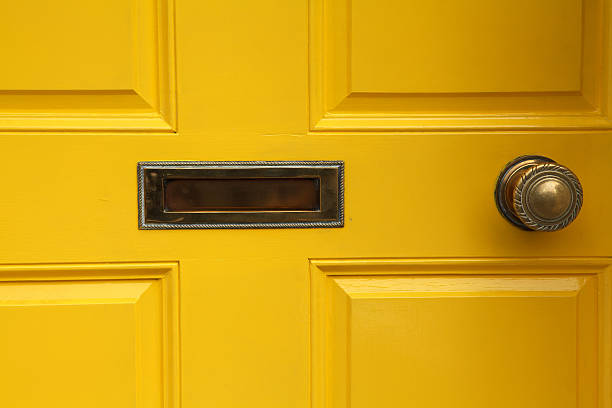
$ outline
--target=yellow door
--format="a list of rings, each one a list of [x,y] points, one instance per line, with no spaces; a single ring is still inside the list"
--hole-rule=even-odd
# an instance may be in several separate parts
[[[230,2],[223,0],[6,0],[0,11],[0,235],[0,406],[9,408],[59,407],[167,408],[232,407],[361,408],[612,408],[612,188],[610,0],[446,0],[266,0]],[[138,162],[342,161],[344,172],[336,224],[310,228],[145,228],[139,215]],[[494,194],[499,174],[510,161],[525,155],[543,156],[563,165],[536,160]],[[554,232],[527,231],[503,218],[497,207],[506,205],[506,215],[526,228],[573,223]],[[549,177],[533,188],[526,185],[543,173]],[[558,213],[562,198],[570,203]]]

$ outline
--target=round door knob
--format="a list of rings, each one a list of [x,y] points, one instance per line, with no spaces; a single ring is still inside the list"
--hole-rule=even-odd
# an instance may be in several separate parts
[[[583,193],[581,185],[575,174],[567,168],[546,157],[540,156],[521,156],[507,164],[499,176],[495,193],[496,204],[501,214],[513,224],[525,230],[554,231],[564,228],[572,222],[578,214],[582,205]]]

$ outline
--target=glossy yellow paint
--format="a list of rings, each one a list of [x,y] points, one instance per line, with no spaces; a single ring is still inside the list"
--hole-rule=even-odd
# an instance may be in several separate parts
[[[231,2],[216,0],[91,2],[27,0],[8,5],[0,17],[4,63],[0,67],[0,264],[0,391],[2,407],[230,407],[234,406],[324,408],[414,405],[429,407],[550,407],[611,408],[610,294],[612,137],[609,113],[609,1],[455,1],[445,9],[440,2],[384,1],[375,9],[370,2],[336,0]],[[346,227],[337,229],[141,231],[137,229],[136,162],[143,160],[323,160],[346,161]],[[565,164],[581,178],[586,198],[578,219],[567,229],[550,234],[519,231],[501,218],[493,202],[494,181],[506,162],[522,154],[543,154]]]
[[[70,129],[88,131],[148,131],[173,132],[176,120],[175,104],[174,10],[172,1],[118,0],[87,2],[68,0],[51,3],[41,0],[28,0],[12,4],[3,11],[0,35],[3,40],[3,59],[8,62],[0,67],[0,130],[31,130],[42,131]]]
[[[312,262],[312,328],[314,405],[328,407],[415,406],[430,407],[450,406],[549,407],[598,406],[598,356],[609,355],[611,340],[605,329],[598,335],[598,327],[609,327],[610,312],[609,297],[610,263],[605,260],[443,260],[316,260]]]
[[[315,130],[386,130],[453,129],[610,128],[607,90],[610,75],[608,47],[609,31],[605,1],[594,0],[526,1],[499,0],[495,1],[409,2],[398,0],[384,0],[374,3],[363,0],[310,0],[310,27],[311,127]]]
[[[351,49],[350,72],[353,92],[376,93],[445,93],[578,91],[580,87],[581,68],[582,4],[581,0],[544,0],[536,2],[525,0],[430,2],[408,2],[400,0],[385,0],[375,3],[365,0],[352,0],[351,5]],[[514,35],[504,35],[502,31],[510,31]],[[531,66],[538,66],[539,70],[533,70]],[[542,31],[543,23],[548,27]]]
[[[13,407],[57,406],[70,407],[92,406],[97,407],[163,407],[179,405],[178,302],[178,266],[172,263],[104,264],[85,264],[0,266],[0,318],[4,333],[0,339],[2,372],[0,379],[5,403]]]

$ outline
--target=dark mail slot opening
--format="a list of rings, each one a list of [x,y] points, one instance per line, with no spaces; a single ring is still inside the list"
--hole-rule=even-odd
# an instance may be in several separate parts
[[[164,179],[164,211],[169,212],[226,212],[249,211],[320,211],[320,178],[214,178]]]

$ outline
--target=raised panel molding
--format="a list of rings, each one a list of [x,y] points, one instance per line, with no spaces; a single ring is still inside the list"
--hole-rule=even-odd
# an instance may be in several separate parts
[[[411,406],[428,407],[455,406],[537,407],[546,406],[597,408],[612,408],[610,385],[612,378],[612,312],[611,259],[601,258],[545,259],[311,259],[311,367],[312,407],[318,408]]]
[[[610,95],[608,84],[611,75],[609,45],[609,0],[573,0],[532,2],[527,0],[492,2],[410,2],[390,0],[374,3],[361,0],[310,0],[310,127],[312,131],[386,131],[506,129],[612,129],[609,108]]]
[[[0,342],[0,364],[3,368],[0,378],[2,385],[2,400],[6,406],[16,407],[47,406],[79,407],[88,406],[110,406],[118,408],[179,408],[179,323],[178,306],[179,298],[178,263],[106,263],[101,264],[64,264],[0,265],[0,323],[3,327]]]
[[[176,114],[173,0],[117,0],[85,2],[62,0],[51,3],[40,0],[16,2],[5,10],[0,35],[7,40],[3,55],[5,63],[0,67],[0,132],[31,131],[111,131],[174,132],[176,128]]]

